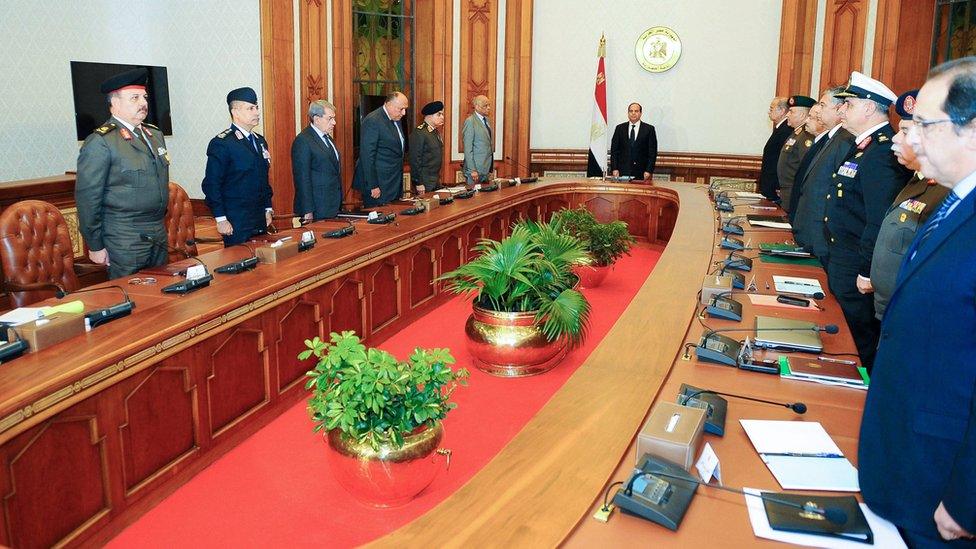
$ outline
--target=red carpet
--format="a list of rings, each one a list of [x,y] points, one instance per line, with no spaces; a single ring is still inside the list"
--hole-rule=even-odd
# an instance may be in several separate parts
[[[611,328],[649,274],[661,254],[641,246],[621,260],[601,287],[584,291],[593,306],[590,336],[585,345],[569,354],[563,362],[546,374],[522,379],[499,379],[474,369],[464,344],[463,324],[470,311],[470,303],[459,298],[437,308],[380,345],[403,360],[415,347],[449,347],[460,365],[472,371],[468,386],[457,389],[454,400],[460,405],[446,418],[443,446],[454,450],[450,471],[442,472],[421,496],[401,508],[377,510],[359,504],[334,482],[325,462],[326,443],[313,432],[302,401],[199,474],[110,542],[110,547],[323,547],[352,547],[385,535],[428,511],[460,487],[498,453],[566,381]]]

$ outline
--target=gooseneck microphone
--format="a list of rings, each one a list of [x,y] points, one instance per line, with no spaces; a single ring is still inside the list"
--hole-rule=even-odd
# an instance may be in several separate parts
[[[681,476],[658,471],[652,472],[641,472],[633,475],[623,492],[629,496],[633,494],[633,486],[637,479],[644,476],[651,476],[664,477],[692,483],[737,494],[755,497],[780,505],[820,516],[834,524],[843,525],[848,522],[847,512],[835,507],[822,508],[815,504],[809,503],[803,505],[764,494],[757,494],[746,492],[740,489],[706,483],[690,476]]]
[[[713,330],[708,331],[703,337],[709,337],[716,334],[725,332],[760,331],[808,331],[823,332],[829,334],[836,334],[840,331],[836,324],[828,324],[823,326],[815,325],[811,327],[789,327],[779,328],[775,327],[763,328],[732,328]]]
[[[681,404],[686,404],[695,397],[702,394],[712,394],[731,397],[746,400],[780,406],[791,409],[798,414],[803,414],[807,411],[807,407],[803,402],[789,403],[785,403],[761,399],[740,395],[711,390],[703,389],[694,392],[686,396],[681,396]]]
[[[129,315],[132,311],[135,305],[123,287],[118,285],[104,285],[106,286],[84,288],[70,292],[59,292],[57,296],[59,300],[68,295],[74,295],[80,293],[93,292],[112,288],[117,289],[123,294],[125,300],[118,304],[103,308],[90,311],[85,313],[85,317],[88,322],[90,327],[93,328],[119,318]]]
[[[187,279],[165,286],[160,290],[164,293],[185,294],[209,285],[213,279],[213,275],[208,271],[206,264],[196,257],[191,255],[184,250],[177,248],[170,247],[168,244],[160,242],[147,233],[140,233],[140,240],[147,242],[158,248],[168,251],[172,251],[184,255],[187,259],[191,259],[203,266],[205,274],[200,277],[192,279]]]
[[[342,238],[353,234],[355,230],[353,223],[347,219],[339,217],[337,219],[345,222],[348,226],[328,231],[322,234],[323,238],[333,239]]]
[[[251,253],[251,257],[246,258],[214,268],[215,272],[223,274],[238,274],[255,268],[258,263],[258,258],[254,249],[246,243],[242,243],[235,245],[245,247]]]

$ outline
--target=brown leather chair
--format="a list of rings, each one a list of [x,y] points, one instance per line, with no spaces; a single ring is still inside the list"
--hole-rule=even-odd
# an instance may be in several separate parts
[[[11,306],[20,307],[54,296],[57,291],[70,292],[81,287],[75,268],[72,244],[66,223],[60,211],[53,205],[42,201],[28,200],[11,204],[0,216],[0,266],[3,272],[5,287],[10,296]]]
[[[167,212],[164,221],[167,233],[167,242],[170,248],[184,250],[188,255],[195,256],[198,252],[196,242],[223,242],[218,238],[195,237],[195,219],[193,213],[193,206],[187,193],[181,186],[174,182],[170,182]],[[184,254],[171,252],[167,261],[171,263],[185,259]]]

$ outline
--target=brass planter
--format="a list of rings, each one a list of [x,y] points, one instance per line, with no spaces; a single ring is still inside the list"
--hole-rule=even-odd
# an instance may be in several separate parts
[[[475,367],[487,373],[502,377],[522,377],[540,374],[553,368],[568,352],[567,342],[564,337],[551,343],[539,328],[535,326],[535,312],[518,313],[496,312],[474,306],[472,315],[468,318],[465,328],[468,350],[475,359]]]
[[[612,269],[612,265],[603,266],[593,265],[587,265],[583,266],[578,266],[573,268],[573,273],[577,275],[579,279],[579,288],[596,288],[602,284]]]
[[[341,486],[362,503],[376,507],[393,507],[407,504],[431,484],[442,466],[437,456],[446,456],[446,464],[450,463],[450,450],[438,448],[443,436],[443,425],[439,423],[434,427],[407,435],[401,449],[390,445],[383,445],[376,451],[367,443],[359,443],[346,437],[337,429],[326,432],[326,437],[329,446],[328,461],[333,474]]]

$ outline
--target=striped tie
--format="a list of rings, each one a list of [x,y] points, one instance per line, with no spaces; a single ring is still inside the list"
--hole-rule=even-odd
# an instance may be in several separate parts
[[[920,247],[946,217],[951,207],[961,199],[954,191],[950,191],[937,211],[927,221],[921,230],[921,234],[914,242],[912,251],[909,255],[910,259],[914,259],[915,255]]]

